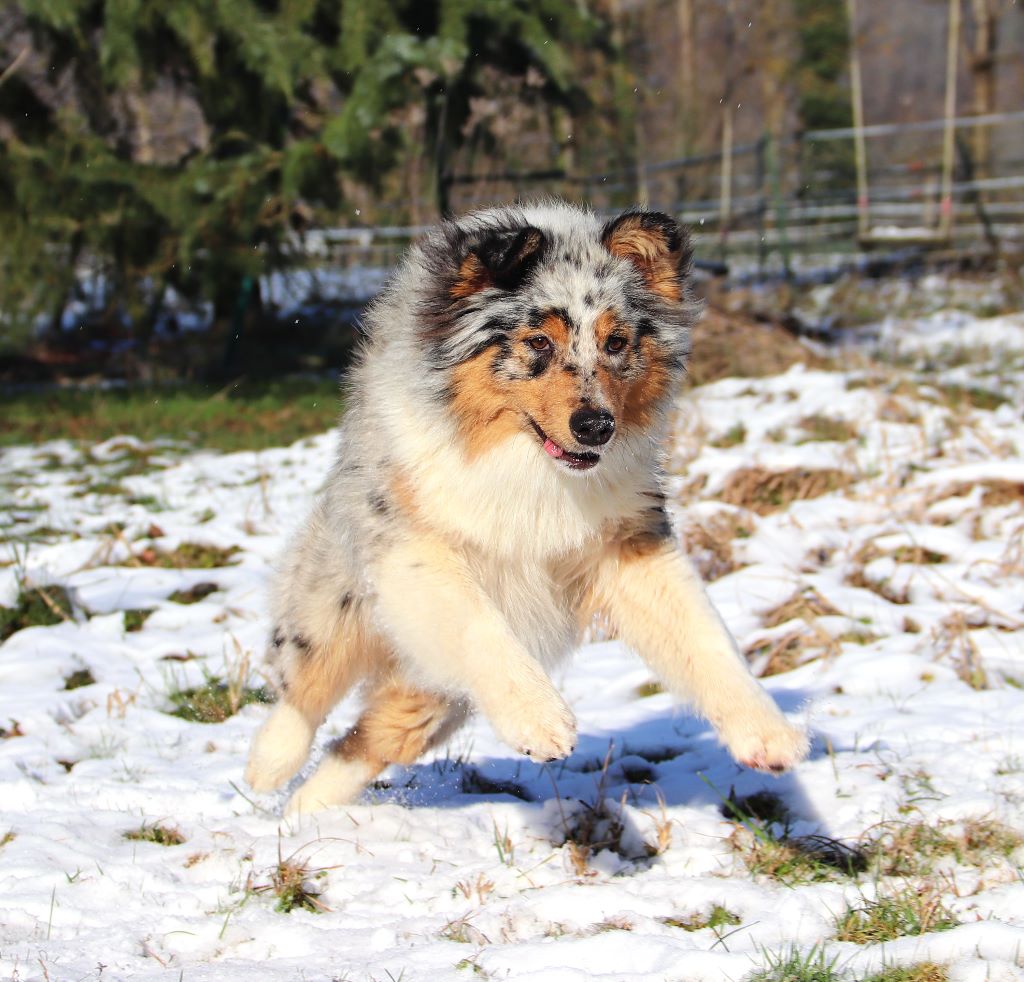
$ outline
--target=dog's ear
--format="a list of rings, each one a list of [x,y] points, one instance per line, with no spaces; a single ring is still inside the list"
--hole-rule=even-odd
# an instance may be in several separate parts
[[[683,286],[692,261],[692,247],[688,234],[669,216],[659,212],[629,211],[607,223],[602,232],[602,243],[612,255],[629,260],[640,272],[651,291],[668,300],[677,302],[683,300]]]
[[[496,287],[510,292],[518,288],[543,257],[547,243],[544,233],[531,225],[519,228],[488,230],[477,237],[460,265],[457,278],[451,292],[455,297],[467,297],[488,287]]]

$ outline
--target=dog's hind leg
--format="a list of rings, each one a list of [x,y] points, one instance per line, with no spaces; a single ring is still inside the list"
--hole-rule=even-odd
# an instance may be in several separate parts
[[[461,702],[452,703],[447,697],[414,688],[401,681],[388,679],[371,692],[366,709],[346,736],[332,745],[317,771],[290,799],[286,811],[290,814],[308,813],[355,800],[368,783],[391,763],[410,765],[426,751],[451,735],[466,718],[468,706]]]
[[[290,634],[278,627],[273,637],[270,662],[278,670],[280,699],[269,718],[254,738],[245,774],[246,780],[256,792],[275,790],[297,773],[307,758],[314,735],[327,713],[344,694],[365,675],[371,654],[368,643],[355,623],[345,621],[329,634],[326,641],[317,641],[297,631]]]

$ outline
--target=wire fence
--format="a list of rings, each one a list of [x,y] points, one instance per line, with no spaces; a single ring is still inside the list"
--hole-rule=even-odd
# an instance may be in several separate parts
[[[448,176],[449,198],[455,211],[553,194],[587,202],[600,214],[613,214],[627,202],[640,202],[675,215],[693,229],[698,260],[732,270],[785,273],[843,256],[851,259],[870,251],[912,248],[933,253],[1020,253],[1024,248],[1024,111],[863,127],[863,137],[875,143],[898,140],[898,151],[867,155],[866,195],[857,191],[854,151],[855,128],[808,131],[783,142],[766,137],[728,150],[641,164],[633,168],[577,175],[556,168],[521,172],[498,171]],[[304,234],[300,247],[312,261],[327,260],[342,266],[392,266],[408,243],[426,230],[423,226],[369,228],[320,228]],[[956,156],[948,205],[944,202],[940,148],[933,137],[948,125],[955,131]],[[1003,151],[984,162],[974,160],[966,133],[983,126],[1001,132]],[[948,234],[942,232],[944,211],[949,211]]]

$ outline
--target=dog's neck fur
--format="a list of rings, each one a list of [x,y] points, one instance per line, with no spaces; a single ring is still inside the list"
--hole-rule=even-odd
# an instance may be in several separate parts
[[[494,558],[553,562],[569,554],[584,551],[605,537],[610,529],[638,515],[650,503],[643,494],[655,490],[660,461],[658,434],[646,434],[641,438],[625,434],[617,438],[595,471],[577,475],[560,467],[540,452],[535,436],[524,431],[469,461],[450,418],[440,406],[426,419],[423,401],[394,397],[405,388],[395,385],[382,358],[381,391],[376,393],[373,378],[367,378],[369,399],[381,399],[386,394],[391,401],[383,418],[384,432],[374,435],[380,445],[388,447],[392,463],[415,485],[417,497],[439,534]]]

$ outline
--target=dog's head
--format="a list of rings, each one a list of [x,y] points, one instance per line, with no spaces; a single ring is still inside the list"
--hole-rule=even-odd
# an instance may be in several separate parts
[[[649,430],[663,409],[683,368],[694,307],[686,289],[692,251],[686,233],[666,214],[632,210],[603,225],[589,212],[563,204],[484,211],[446,226],[423,246],[432,286],[420,309],[421,339],[428,346],[430,367],[442,377],[441,396],[449,401],[470,454],[487,450],[517,432],[529,432],[555,465],[577,473],[591,470],[619,437],[631,431]]]

